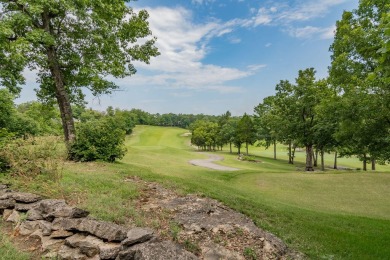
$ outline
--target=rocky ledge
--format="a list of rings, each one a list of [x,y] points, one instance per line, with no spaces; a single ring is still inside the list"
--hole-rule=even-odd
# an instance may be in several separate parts
[[[172,259],[198,259],[195,255],[185,250],[178,245],[170,241],[161,241],[151,229],[137,227],[129,229],[119,225],[103,221],[99,221],[88,217],[89,212],[79,208],[69,206],[64,200],[44,199],[34,194],[11,191],[7,185],[0,184],[0,212],[4,221],[14,223],[14,233],[29,239],[39,241],[41,253],[44,258],[73,260],[92,259],[113,259],[122,260],[135,259],[139,260]]]
[[[23,237],[29,241],[38,241],[41,256],[52,259],[75,259],[162,260],[203,259],[207,260],[260,259],[305,259],[303,254],[289,249],[284,242],[272,234],[258,228],[248,217],[229,208],[215,200],[194,195],[181,196],[155,183],[146,182],[138,178],[130,178],[125,180],[134,182],[143,187],[138,203],[139,210],[145,213],[145,221],[153,223],[160,214],[167,222],[165,226],[162,222],[158,230],[137,227],[129,228],[108,222],[96,220],[88,217],[89,213],[82,209],[70,206],[63,200],[44,199],[34,194],[11,191],[6,185],[0,184],[0,212],[3,216],[4,221],[14,223],[14,233]],[[176,223],[180,228],[173,242],[165,235],[171,231],[168,223]],[[185,251],[187,247],[191,252]]]

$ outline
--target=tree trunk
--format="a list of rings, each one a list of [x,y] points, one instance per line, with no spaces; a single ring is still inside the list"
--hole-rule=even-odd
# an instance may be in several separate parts
[[[367,171],[367,156],[365,153],[363,156],[363,170],[366,171]]]
[[[274,160],[278,159],[277,158],[276,144],[276,140],[274,140]]]
[[[238,154],[241,154],[240,150],[241,146],[236,147],[238,148]]]
[[[373,157],[371,160],[371,168],[374,172],[376,169],[376,161]]]
[[[53,80],[55,85],[55,93],[57,101],[59,106],[61,117],[65,140],[67,147],[74,142],[75,138],[75,130],[73,116],[69,96],[65,88],[64,78],[62,73],[61,68],[58,62],[58,58],[55,46],[51,45],[46,47],[47,53],[46,53],[48,60],[48,66]],[[51,35],[54,35],[54,31],[50,23],[50,15],[45,11],[42,15],[43,29]]]
[[[293,145],[292,158],[291,156],[292,160],[292,164],[294,164],[295,155],[296,147],[297,146]]]
[[[321,170],[324,171],[325,171],[324,160],[324,151],[322,150],[320,151],[321,161]]]
[[[306,145],[306,164],[305,171],[314,171],[313,166],[313,159],[312,157],[313,153],[313,149],[312,145]]]
[[[246,142],[246,155],[249,155],[248,150],[248,142]]]
[[[337,151],[335,152],[334,163],[334,167],[332,168],[337,169]]]
[[[230,154],[232,154],[232,143],[231,142],[229,143],[230,147]]]
[[[292,145],[290,140],[289,143],[288,150],[289,162],[287,163],[292,164],[293,164],[292,153]]]
[[[66,91],[63,79],[62,72],[58,63],[55,50],[53,47],[49,47],[47,54],[51,73],[55,83],[55,92],[60,111],[63,129],[64,131],[65,142],[69,145],[75,141],[75,130],[73,117],[70,100],[67,92]]]
[[[318,166],[318,149],[315,149],[315,153],[313,150],[313,158],[314,160],[313,159],[314,163],[313,166],[316,167]]]

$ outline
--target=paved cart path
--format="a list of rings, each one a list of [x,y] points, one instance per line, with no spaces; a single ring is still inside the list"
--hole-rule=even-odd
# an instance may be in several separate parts
[[[209,156],[209,159],[198,159],[190,160],[189,163],[196,166],[199,166],[208,168],[221,171],[236,171],[241,169],[225,166],[220,165],[213,163],[216,161],[220,161],[224,160],[224,157],[217,155],[212,154],[208,154],[204,153]]]

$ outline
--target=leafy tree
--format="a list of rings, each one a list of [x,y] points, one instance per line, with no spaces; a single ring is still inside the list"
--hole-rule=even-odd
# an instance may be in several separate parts
[[[222,142],[225,144],[229,144],[230,153],[232,153],[232,144],[233,144],[235,140],[237,124],[237,120],[232,118],[230,118],[221,128],[219,132],[219,136],[222,138]]]
[[[17,106],[17,111],[25,117],[35,122],[37,128],[35,133],[38,135],[61,135],[61,124],[58,107],[54,105],[45,104],[35,101],[31,102],[23,103]]]
[[[238,121],[236,131],[236,139],[240,141],[237,141],[237,144],[241,144],[238,142],[245,143],[246,145],[246,153],[248,156],[248,146],[249,144],[253,144],[256,140],[256,131],[252,120],[250,116],[245,113],[242,118]]]
[[[332,55],[332,64],[329,71],[332,83],[339,88],[342,95],[342,104],[345,114],[342,120],[342,126],[338,134],[339,139],[345,142],[347,153],[358,155],[363,161],[364,167],[371,154],[372,161],[379,160],[383,162],[390,160],[389,153],[390,141],[388,137],[390,126],[390,112],[389,63],[388,47],[389,41],[389,22],[390,4],[384,0],[376,0],[372,1],[362,0],[356,10],[344,12],[341,20],[337,22],[337,28],[334,42],[331,47]]]
[[[17,92],[19,85],[24,83],[23,71],[26,67],[38,71],[37,80],[40,85],[37,95],[40,99],[50,101],[56,100],[59,106],[66,143],[72,143],[75,138],[75,131],[71,103],[81,103],[84,97],[82,87],[88,88],[95,95],[109,93],[119,87],[113,83],[109,81],[106,76],[123,77],[131,75],[136,72],[132,62],[136,60],[149,63],[150,58],[159,54],[155,45],[155,38],[148,38],[151,34],[147,23],[148,13],[143,9],[138,14],[124,4],[128,1],[77,0],[73,1],[67,0],[46,0],[38,1],[0,0],[0,57],[2,61],[0,68],[1,85]],[[146,38],[142,43],[136,42],[141,38]]]
[[[199,147],[202,147],[203,150],[207,150],[211,151],[212,149],[216,150],[215,149],[218,133],[218,124],[216,123],[204,120],[198,120],[191,126],[192,130],[192,133],[191,142]]]
[[[341,118],[340,109],[339,103],[341,98],[340,97],[333,87],[328,84],[324,79],[320,84],[327,84],[324,86],[321,99],[315,108],[315,112],[317,116],[316,123],[314,127],[314,143],[316,150],[320,152],[321,160],[321,170],[324,171],[325,169],[324,160],[324,156],[325,152],[335,151],[335,159],[334,168],[337,169],[337,149],[340,145],[340,144],[335,137],[335,135],[339,129],[340,120]]]
[[[8,128],[8,124],[12,117],[15,112],[13,100],[14,98],[10,92],[6,89],[0,89],[0,129],[4,128]]]

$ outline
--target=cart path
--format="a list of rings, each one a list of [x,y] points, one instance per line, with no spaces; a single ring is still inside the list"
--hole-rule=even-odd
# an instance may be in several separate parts
[[[241,169],[225,166],[220,165],[213,163],[216,161],[223,161],[224,159],[224,157],[217,155],[205,153],[202,153],[209,156],[209,159],[198,159],[190,160],[189,163],[195,166],[198,166],[216,170],[223,171],[236,171]]]

